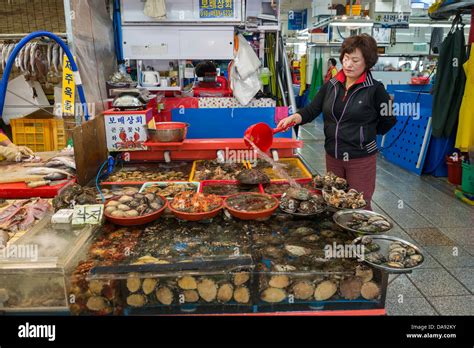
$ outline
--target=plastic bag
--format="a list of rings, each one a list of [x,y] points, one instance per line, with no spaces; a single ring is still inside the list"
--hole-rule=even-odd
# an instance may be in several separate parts
[[[258,70],[244,79],[238,75],[234,63],[231,68],[231,87],[233,91],[234,97],[243,105],[248,105],[256,94],[259,92],[262,87],[261,79],[260,79]]]
[[[234,60],[234,66],[239,76],[243,79],[247,79],[251,75],[258,71],[261,65],[261,61],[260,60],[253,49],[242,34],[239,34],[238,37],[239,42],[239,46],[238,51]]]

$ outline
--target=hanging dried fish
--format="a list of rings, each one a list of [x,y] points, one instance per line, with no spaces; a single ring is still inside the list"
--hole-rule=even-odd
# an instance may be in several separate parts
[[[36,74],[35,65],[35,56],[38,43],[36,42],[34,42],[31,47],[30,50],[30,54],[29,61],[31,68],[31,72],[34,76]]]
[[[30,42],[28,42],[25,46],[24,58],[23,65],[27,73],[31,73],[31,65],[29,64],[30,60],[30,54],[32,43]]]

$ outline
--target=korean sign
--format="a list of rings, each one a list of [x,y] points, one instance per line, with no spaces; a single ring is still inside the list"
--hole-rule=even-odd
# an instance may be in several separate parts
[[[108,151],[121,151],[146,150],[144,143],[147,139],[147,131],[146,114],[127,114],[126,113],[119,115],[104,115]]]
[[[74,207],[74,211],[72,219],[72,225],[79,226],[83,225],[88,224],[94,225],[102,223],[103,212],[104,206],[99,204],[97,205],[78,205]]]
[[[375,13],[375,20],[376,24],[382,27],[387,28],[408,28],[409,24],[410,14],[402,12],[397,13],[395,12],[389,12],[385,13]]]
[[[70,115],[74,115],[75,95],[75,84],[70,62],[67,56],[68,55],[64,55],[63,61],[64,63],[63,68],[62,91],[62,105],[61,109],[63,114]]]
[[[199,0],[199,18],[234,18],[234,0]]]

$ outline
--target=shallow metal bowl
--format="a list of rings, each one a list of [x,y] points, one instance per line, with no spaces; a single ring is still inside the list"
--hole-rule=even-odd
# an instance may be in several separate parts
[[[181,122],[162,122],[156,124],[156,129],[148,129],[149,141],[152,142],[180,142],[184,141],[186,137],[189,124]]]

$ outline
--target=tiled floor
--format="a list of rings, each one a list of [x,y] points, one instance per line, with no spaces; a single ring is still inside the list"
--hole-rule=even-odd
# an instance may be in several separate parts
[[[407,275],[390,275],[387,293],[386,309],[389,315],[474,315],[474,209],[453,197],[453,187],[444,180],[428,176],[418,176],[390,163],[379,156],[377,167],[377,183],[372,205],[374,211],[384,214],[395,223],[395,228],[388,233],[414,243],[419,246],[426,256],[423,266]],[[315,122],[300,128],[299,138],[304,140],[305,147],[299,152],[313,172],[326,173],[324,139],[321,123]]]

